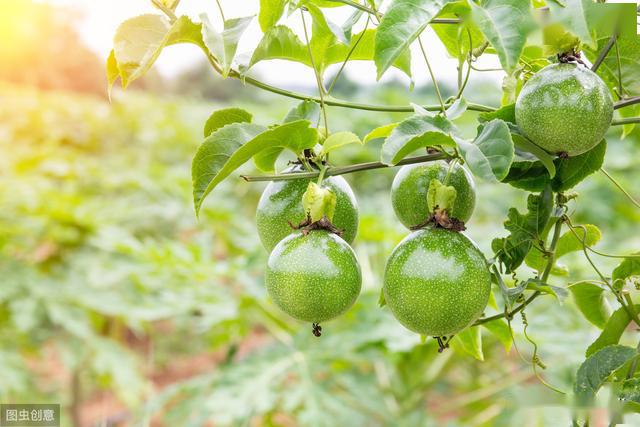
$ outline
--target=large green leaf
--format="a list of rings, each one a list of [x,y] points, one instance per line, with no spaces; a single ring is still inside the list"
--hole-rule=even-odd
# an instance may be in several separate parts
[[[375,40],[375,52],[374,56],[377,69],[378,80],[384,73],[410,45],[450,0],[394,0],[384,15],[377,30]]]
[[[514,161],[508,174],[502,181],[515,187],[530,191],[541,191],[549,182],[555,192],[566,191],[572,188],[593,173],[599,170],[602,165],[606,151],[606,142],[605,140],[589,151],[580,155],[566,159],[556,158],[554,161],[556,172],[555,177],[551,179],[544,165],[539,161]]]
[[[249,63],[250,68],[259,62],[267,60],[278,59],[293,61],[312,67],[307,47],[292,30],[284,26],[275,26],[265,34],[256,48]],[[348,45],[340,42],[334,37],[330,39],[330,43],[322,47],[323,51],[322,55],[312,49],[316,66],[322,75],[329,65],[341,63],[348,57],[350,61],[362,60],[371,61],[374,57],[374,40],[376,31],[371,28],[352,37]],[[411,57],[410,52],[406,51],[395,61],[393,65],[411,77]],[[320,48],[317,44],[314,48]]]
[[[461,23],[457,25],[441,24],[433,24],[432,28],[438,36],[445,47],[449,56],[463,60],[465,60],[470,50],[480,47],[485,41],[484,36],[477,27],[470,19],[470,14],[471,10],[468,4],[464,2],[457,1],[446,4],[437,18],[461,18]]]
[[[510,235],[505,238],[497,238],[492,241],[492,248],[497,257],[504,265],[508,273],[513,272],[517,267],[521,265],[534,243],[538,242],[549,220],[553,205],[553,194],[550,187],[546,187],[539,195],[532,194],[528,196],[527,204],[528,212],[524,215],[520,213],[514,208],[509,209],[508,217],[504,224],[505,228],[510,231]]]
[[[164,47],[173,44],[185,42],[193,43],[202,47],[201,25],[193,23],[187,16],[181,16],[172,24],[164,17],[159,15],[147,14],[128,19],[119,26],[114,37],[114,55],[111,60],[109,80],[114,81],[113,60],[116,62],[123,87],[127,87],[129,83],[145,74],[154,63]]]
[[[626,258],[613,270],[612,274],[612,278],[614,283],[625,280],[632,277],[640,276],[640,259],[636,256],[640,256],[640,252],[637,252],[635,257]]]
[[[288,60],[301,63],[310,67],[311,65],[307,47],[292,30],[285,26],[277,25],[265,33],[253,53],[249,64],[249,68],[261,61],[275,59]]]
[[[465,352],[472,356],[476,359],[480,361],[484,360],[482,345],[482,341],[481,328],[477,327],[468,327],[454,336],[453,340],[455,345],[460,347]]]
[[[630,347],[618,345],[611,345],[600,350],[586,359],[578,370],[574,390],[578,403],[582,405],[589,404],[595,396],[597,392],[607,379],[613,372],[621,367],[629,360],[637,356],[636,350]]]
[[[587,224],[585,226],[586,236],[580,228],[576,229],[577,236],[570,230],[564,233],[558,240],[555,252],[555,257],[556,261],[565,255],[573,252],[580,251],[583,249],[582,240],[583,238],[586,246],[590,247],[596,244],[601,239],[601,232],[595,225]],[[544,270],[547,260],[540,251],[531,251],[526,257],[525,261],[528,266],[535,269],[540,272]],[[568,272],[554,265],[554,267],[551,272],[558,275],[564,275]]]
[[[376,30],[372,29],[368,29],[353,36],[349,45],[338,43],[334,43],[327,48],[326,57],[324,61],[325,66],[342,63],[348,56],[350,60],[359,60],[370,61],[374,60],[374,48],[375,44]],[[411,78],[411,53],[408,49],[400,53],[400,54],[394,61],[392,65],[402,71]],[[352,54],[349,56],[349,51]]]
[[[250,123],[252,120],[252,114],[240,108],[232,107],[214,111],[207,120],[204,127],[204,135],[205,139],[215,131],[229,124],[242,122],[246,122]]]
[[[606,346],[618,343],[625,330],[631,321],[631,318],[625,308],[621,307],[611,314],[598,338],[587,348],[586,353],[587,358]],[[636,305],[636,310],[640,309],[640,305]]]
[[[552,21],[561,25],[567,30],[579,38],[583,44],[590,45],[594,43],[593,35],[587,20],[589,9],[594,4],[592,0],[563,0],[563,6],[555,2],[549,2],[548,5]]]
[[[507,176],[514,154],[514,145],[508,125],[503,120],[495,119],[484,125],[473,143],[465,141],[458,140],[458,144],[466,163],[469,168],[475,175],[487,180],[494,181],[503,179]]]
[[[441,116],[416,115],[404,120],[397,126],[392,131],[383,144],[381,154],[381,161],[388,165],[392,165],[396,164],[410,153],[420,148],[432,146],[455,146],[456,144],[452,137],[455,127],[450,121]]]
[[[387,138],[391,133],[400,123],[391,123],[386,125],[380,126],[376,128],[371,131],[364,137],[363,141],[366,143],[372,140],[382,138]]]
[[[507,353],[509,352],[511,348],[513,343],[512,332],[507,322],[503,319],[498,319],[482,324],[482,326],[488,330],[493,335],[502,343]]]
[[[272,128],[267,130],[263,127],[245,123],[236,123],[221,128],[206,139],[197,152],[193,161],[192,170],[195,210],[199,212],[203,199],[226,177],[260,151],[274,147],[281,147],[292,151],[297,154],[308,148],[312,148],[317,142],[318,135],[316,129],[309,127],[310,123],[304,119]]]
[[[260,26],[263,32],[266,32],[276,25],[284,12],[288,0],[260,0],[260,9],[258,17]]]
[[[574,298],[576,305],[585,318],[590,322],[599,328],[603,329],[611,315],[611,308],[604,296],[606,289],[599,285],[588,281],[573,283],[569,288]]]
[[[326,154],[345,146],[355,144],[362,145],[364,144],[357,135],[351,132],[347,131],[342,131],[331,134],[323,143],[322,153]]]
[[[627,91],[629,95],[640,95],[640,37],[633,35],[618,38],[616,43],[619,51],[620,59],[620,67],[623,87]],[[618,59],[614,48],[607,56],[598,70],[598,74],[602,76],[614,87],[619,87],[618,76]],[[598,40],[598,51],[602,50],[610,38],[606,37]]]
[[[514,71],[521,55],[529,33],[535,28],[530,2],[521,0],[486,0],[480,5],[472,1],[470,2],[473,20],[497,53],[504,69],[509,73]]]
[[[221,33],[212,27],[206,14],[201,14],[203,40],[208,50],[218,61],[222,67],[222,76],[226,78],[228,75],[237,50],[237,46],[240,38],[252,20],[253,16],[229,19],[224,22],[224,29]]]

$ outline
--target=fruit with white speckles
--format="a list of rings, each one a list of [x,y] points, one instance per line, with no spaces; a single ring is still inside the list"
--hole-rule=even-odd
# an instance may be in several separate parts
[[[478,319],[487,305],[491,288],[490,273],[484,256],[474,243],[463,234],[441,229],[422,229],[408,235],[394,250],[386,265],[383,290],[386,303],[400,323],[410,330],[424,335],[441,337],[457,333]]]
[[[336,235],[323,230],[314,230],[305,235],[299,232],[286,237],[276,245],[268,260],[266,276],[266,288],[274,303],[287,314],[299,320],[316,323],[327,321],[347,311],[355,302],[361,290],[361,275],[360,268],[352,248],[342,239]]]
[[[613,100],[606,85],[599,76],[584,66],[568,63],[560,63],[547,66],[532,77],[523,87],[518,97],[515,108],[516,122],[525,135],[543,149],[553,154],[566,153],[570,156],[575,156],[590,150],[600,142],[611,124],[613,113]]]
[[[408,228],[422,224],[430,217],[427,201],[427,194],[431,180],[435,179],[454,187],[457,193],[455,204],[450,216],[465,222],[469,220],[474,210],[476,199],[475,185],[471,176],[464,167],[457,164],[452,168],[448,181],[446,177],[450,166],[444,160],[430,163],[403,166],[396,175],[392,183],[391,194],[392,205],[398,219]]]
[[[297,180],[274,181],[268,184],[263,193],[258,204],[256,215],[258,233],[264,247],[270,252],[281,239],[294,232],[287,221],[297,225],[305,219],[305,213],[301,201],[311,179],[295,179]],[[341,176],[329,177],[323,181],[323,185],[333,191],[336,196],[336,207],[332,222],[338,229],[343,230],[342,238],[349,243],[353,242],[357,233],[359,216],[357,202],[354,194],[348,183]],[[299,167],[287,169],[284,173],[301,171]]]

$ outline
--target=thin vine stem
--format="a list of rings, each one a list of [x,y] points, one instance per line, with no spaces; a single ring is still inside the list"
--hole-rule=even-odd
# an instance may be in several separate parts
[[[614,104],[614,110],[617,109],[640,103],[640,96],[637,96],[629,98],[623,99],[615,103]]]
[[[325,130],[328,135],[329,132],[328,119],[326,110],[324,97],[325,91],[321,77],[315,64],[315,61],[312,52],[308,34],[306,22],[303,11],[304,10],[300,9],[300,14],[303,26],[304,33],[305,39],[307,45],[309,57],[314,73],[316,79],[320,101],[320,106],[324,120]]]
[[[607,43],[600,52],[597,58],[590,69],[594,72],[598,71],[597,70],[604,61],[612,48],[616,42],[618,35],[616,32],[610,38]]]
[[[470,75],[471,69],[472,58],[473,46],[472,38],[470,30],[467,27],[467,31],[469,42],[469,50],[467,58],[467,71],[464,80],[460,86],[459,84],[459,89],[455,99],[462,97],[464,91],[468,83]],[[462,66],[464,62],[460,62],[459,67],[460,67],[459,74],[459,81],[460,79],[460,75]]]
[[[620,98],[623,98],[625,96],[625,92],[622,77],[622,69],[620,55],[618,43],[616,41],[615,45],[616,55],[617,68],[619,87],[620,94]]]
[[[328,167],[325,173],[326,177],[346,174],[368,170],[379,169],[426,162],[448,159],[453,157],[447,153],[441,152],[416,157],[406,158],[394,165],[388,165],[381,162],[369,162],[340,167]],[[319,174],[318,170],[313,172],[305,172],[269,175],[253,176],[241,175],[241,178],[248,182],[271,181],[280,181],[306,178],[316,178]]]
[[[379,20],[384,16],[377,11],[359,3],[353,0],[327,0],[335,3],[341,3],[355,8],[365,12],[374,16]],[[435,24],[458,24],[461,22],[460,19],[454,18],[436,18],[430,21]]]
[[[175,14],[171,9],[167,7],[160,1],[156,0],[152,0],[152,3],[166,15],[169,19],[171,23],[175,22],[177,20],[177,16]]]
[[[446,111],[445,104],[442,97],[438,84],[432,69],[422,42],[420,35],[417,38],[421,52],[426,64],[433,83],[435,88],[436,93],[441,107],[442,112],[446,117]]]
[[[640,208],[640,203],[610,174],[603,168],[600,168],[600,171],[619,189],[628,199],[630,201],[637,207]]]
[[[337,73],[333,79],[327,91],[327,95],[329,95],[333,89],[336,83],[341,75],[347,64],[347,63],[355,50],[363,38],[368,27],[371,21],[369,15],[365,25],[360,35],[348,53],[345,59],[342,63]]]
[[[306,100],[318,103],[321,102],[320,98],[310,95],[288,90],[273,86],[254,78],[242,75],[238,70],[231,69],[228,76],[239,80],[245,83],[276,94],[287,97],[300,100]],[[382,105],[359,103],[355,103],[330,97],[324,100],[325,105],[366,111],[383,112],[387,112],[410,113],[414,112],[414,107],[410,105],[400,105],[396,106],[390,105]],[[468,102],[468,110],[483,112],[491,112],[496,111],[496,108],[476,103]],[[222,69],[213,56],[208,51],[204,50],[206,56],[209,63],[216,72],[221,75],[223,74]],[[429,111],[438,111],[442,108],[438,105],[422,105],[421,107]]]
[[[220,0],[216,0],[216,3],[218,8],[223,22],[225,22],[226,21],[224,12],[220,2]]]
[[[640,123],[640,117],[628,117],[630,118],[617,119],[612,121],[611,125],[613,126],[631,124],[636,123]]]
[[[560,236],[561,229],[564,222],[563,217],[557,220],[554,226],[554,230],[552,240],[550,243],[549,249],[547,252],[549,255],[545,269],[541,277],[541,282],[546,282],[553,266],[555,263],[555,249]],[[474,322],[472,326],[477,326],[506,317],[510,319],[516,314],[523,310],[532,302],[541,295],[541,291],[536,291],[528,297],[524,302],[512,310],[497,314],[492,316],[479,319],[475,322]]]

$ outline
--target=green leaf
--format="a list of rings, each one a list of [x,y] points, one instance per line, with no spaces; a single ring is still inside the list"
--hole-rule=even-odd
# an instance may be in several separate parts
[[[477,176],[491,181],[502,180],[507,176],[514,154],[514,147],[508,125],[503,120],[495,119],[485,124],[480,133],[476,138],[474,142],[457,141],[466,163],[470,170]]]
[[[442,116],[431,116],[420,115],[410,117],[401,122],[391,133],[382,146],[381,157],[381,162],[390,165],[394,165],[412,152],[420,148],[434,146],[455,146],[456,144],[451,135],[455,128],[451,122]]]
[[[588,176],[593,173],[599,170],[602,165],[606,151],[606,141],[604,140],[599,144],[587,152],[577,156],[566,159],[559,158],[555,161],[557,172],[555,177],[552,182],[552,187],[555,192],[561,192],[566,191],[572,188]]]
[[[594,41],[590,27],[587,21],[588,10],[590,6],[594,4],[592,0],[564,0],[565,7],[553,2],[548,3],[549,10],[552,21],[560,24],[574,35],[578,37],[583,44],[589,45],[593,45]]]
[[[471,11],[469,5],[465,2],[456,1],[447,3],[437,18],[461,18],[461,23],[457,25],[439,24],[433,24],[431,27],[437,35],[445,47],[449,56],[461,60],[465,60],[470,49],[480,47],[485,41],[484,36],[473,22],[469,19]],[[471,44],[469,39],[471,37]]]
[[[314,36],[318,37],[318,31],[323,35],[320,37],[325,37],[331,34],[341,43],[348,44],[349,41],[343,29],[328,19],[327,18],[319,7],[307,0],[300,3],[302,6],[306,7],[313,19],[315,28]]]
[[[469,327],[455,335],[454,340],[462,349],[464,351],[479,361],[484,361],[484,357],[482,347],[482,343],[481,328],[475,327]]]
[[[546,169],[549,175],[549,178],[554,178],[556,174],[556,168],[554,163],[554,159],[551,155],[528,139],[523,135],[519,133],[515,133],[512,128],[512,137],[515,147],[520,151],[532,154],[541,162]]]
[[[586,236],[580,228],[575,230],[580,239],[570,230],[564,233],[558,240],[555,252],[555,257],[556,261],[565,255],[573,252],[580,251],[584,248],[581,241],[584,237],[585,244],[590,247],[596,244],[601,239],[601,232],[595,225],[587,224],[585,226]],[[527,256],[525,261],[528,266],[535,269],[539,272],[543,271],[546,265],[547,260],[540,251],[531,251]],[[566,272],[556,269],[552,270],[552,274],[566,275]]]
[[[263,32],[266,32],[276,25],[284,12],[288,0],[260,0],[260,9],[258,18],[260,26]]]
[[[631,277],[640,276],[640,258],[633,258],[629,257],[631,258],[626,258],[613,270],[612,274],[612,278],[614,282],[623,281]],[[636,255],[640,255],[640,251],[634,254]]]
[[[374,56],[377,69],[377,78],[380,79],[383,74],[410,45],[450,0],[394,0],[383,17],[378,27],[375,39],[375,52]]]
[[[621,367],[629,360],[637,356],[636,350],[630,347],[618,345],[612,345],[601,349],[587,358],[582,364],[578,370],[574,390],[578,403],[582,405],[589,404],[595,397],[596,393],[613,372]]]
[[[454,103],[449,106],[446,110],[446,115],[449,120],[454,120],[462,116],[466,111],[468,107],[468,104],[465,99],[461,97],[455,100]]]
[[[640,377],[633,377],[633,378],[624,379],[620,393],[620,400],[627,402],[633,402],[640,403]]]
[[[456,189],[452,186],[443,185],[438,179],[430,179],[427,195],[427,203],[429,212],[433,212],[437,209],[451,211],[454,207],[455,202],[457,195]]]
[[[556,169],[556,174],[554,178],[550,179],[545,167],[540,161],[518,161],[514,162],[507,176],[502,182],[508,183],[514,187],[523,189],[529,191],[541,191],[547,184],[551,183],[553,190],[557,192],[569,190],[593,173],[599,170],[602,165],[606,151],[606,142],[604,139],[601,143],[589,151],[580,155],[566,159],[557,158],[553,161]]]
[[[375,44],[376,30],[372,29],[368,29],[353,36],[349,45],[341,43],[334,43],[329,46],[325,53],[325,58],[323,62],[324,67],[333,64],[343,63],[348,56],[349,61],[370,61],[374,60],[374,48]],[[408,77],[412,77],[411,68],[411,54],[410,50],[406,50],[397,57],[392,66],[404,72]]]
[[[470,1],[473,20],[497,53],[503,68],[509,73],[514,71],[524,47],[528,34],[536,27],[533,20],[531,6],[529,1],[515,0],[488,0],[479,5]]]
[[[363,142],[366,143],[370,141],[375,139],[384,138],[388,137],[391,133],[400,123],[389,123],[391,124],[384,125],[376,128],[371,131],[364,137]]]
[[[237,123],[225,126],[209,136],[199,148],[193,160],[192,171],[195,209],[197,214],[205,197],[226,177],[260,151],[274,147],[280,147],[288,149],[297,154],[308,148],[312,148],[317,142],[318,137],[317,130],[309,127],[309,121],[302,120],[281,125],[267,130],[263,127],[245,123]]]
[[[612,313],[607,321],[601,333],[598,337],[586,350],[586,356],[589,357],[601,349],[607,346],[618,343],[625,330],[631,321],[631,319],[624,307],[621,307]],[[640,305],[636,305],[636,310],[640,309]]]
[[[307,47],[292,30],[285,26],[277,25],[265,33],[253,53],[249,65],[249,69],[257,63],[264,60],[278,59],[287,60],[298,62],[311,67]]]
[[[526,282],[526,290],[532,290],[550,295],[554,297],[561,303],[568,297],[569,292],[565,288],[551,285],[543,282],[538,279],[528,279]]]
[[[534,244],[538,242],[550,218],[553,205],[553,194],[550,187],[546,187],[539,195],[530,194],[527,201],[528,212],[524,215],[520,214],[517,209],[513,208],[509,209],[508,218],[504,224],[505,228],[510,231],[510,235],[505,238],[497,238],[492,241],[492,248],[497,257],[505,266],[507,273],[511,273],[522,263]]]
[[[363,145],[363,143],[358,136],[351,132],[345,131],[333,133],[323,142],[322,153],[323,155],[347,145],[354,144]]]
[[[237,50],[237,46],[240,38],[252,20],[253,16],[231,19],[224,21],[224,29],[221,34],[213,28],[206,14],[201,14],[200,16],[202,23],[202,35],[204,43],[209,51],[218,61],[222,67],[222,75],[225,79],[228,75]]]
[[[503,345],[507,353],[509,353],[513,343],[512,333],[507,322],[503,319],[497,319],[492,321],[482,324],[483,327],[490,331],[490,333],[496,337]]]
[[[245,122],[250,123],[252,120],[252,115],[244,109],[231,107],[215,111],[211,115],[206,121],[204,129],[204,135],[205,139],[215,131],[229,124]]]
[[[320,107],[316,102],[308,100],[304,100],[291,109],[287,114],[282,123],[288,123],[300,120],[307,120],[311,122],[311,126],[315,128],[319,121],[320,113]],[[275,169],[275,164],[280,155],[284,151],[283,147],[275,146],[277,147],[270,147],[259,152],[253,157],[254,163],[259,170],[263,172],[273,172]]]
[[[513,103],[503,106],[495,111],[489,112],[483,112],[479,114],[478,119],[481,123],[488,122],[495,119],[499,119],[509,123],[516,124],[515,113],[515,104]]]
[[[177,43],[188,42],[202,47],[201,26],[192,22],[187,16],[180,16],[172,26],[164,16],[147,14],[128,19],[119,26],[114,37],[114,57],[117,64],[123,87],[127,87],[129,83],[145,74],[154,63],[164,47]],[[115,80],[112,69],[111,79]]]
[[[330,221],[333,220],[337,198],[335,194],[330,189],[322,187],[314,182],[310,182],[302,198],[302,202],[306,215],[310,218],[312,222],[316,222],[326,216]]]
[[[595,283],[587,281],[582,281],[570,285],[569,288],[574,298],[576,305],[579,310],[587,320],[599,328],[603,329],[611,315],[611,308],[604,296],[606,289]]]
[[[112,49],[107,59],[106,66],[106,70],[108,86],[108,91],[110,97],[111,91],[113,86],[115,82],[120,76],[117,60],[116,61],[114,50]]]

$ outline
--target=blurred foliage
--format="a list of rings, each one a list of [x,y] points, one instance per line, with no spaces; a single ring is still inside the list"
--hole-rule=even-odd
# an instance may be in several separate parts
[[[364,293],[349,314],[325,325],[321,340],[313,337],[309,328],[282,315],[265,296],[262,273],[266,256],[254,229],[253,216],[262,185],[229,178],[205,203],[198,223],[191,204],[190,160],[201,139],[201,124],[218,105],[198,103],[189,98],[162,99],[134,92],[115,94],[113,105],[96,98],[55,92],[47,93],[4,85],[0,89],[0,294],[0,402],[60,401],[66,409],[65,426],[78,417],[82,402],[104,389],[117,395],[132,426],[151,418],[165,425],[249,425],[282,426],[550,425],[569,424],[571,413],[565,398],[546,389],[535,377],[529,363],[533,348],[523,337],[521,317],[513,319],[517,346],[507,353],[499,338],[483,327],[485,362],[478,362],[458,346],[439,354],[433,339],[422,344],[419,337],[403,329],[377,301],[385,259],[406,232],[393,216],[388,193],[394,170],[372,171],[347,176],[361,202],[361,230],[354,246],[363,269]],[[584,351],[598,332],[579,315],[570,299],[561,304],[549,296],[527,308],[528,332],[539,345],[538,354],[549,368],[542,374],[559,389],[569,391]],[[640,213],[599,173],[576,188],[580,195],[570,214],[576,223],[596,223],[604,233],[598,249],[621,253],[640,248],[640,237],[635,232]],[[491,238],[505,234],[501,224],[509,206],[525,207],[524,194],[508,186],[478,184],[479,204],[468,233],[488,254]],[[639,164],[637,133],[620,142],[613,130],[606,159],[609,171],[633,192]],[[331,109],[332,127],[364,135],[370,130],[399,116]],[[409,92],[391,85],[375,93],[344,80],[342,88],[354,99],[367,97],[371,102],[408,103]],[[189,362],[202,353],[215,355],[201,372],[180,380],[156,381],[178,361]],[[279,121],[294,102],[266,96],[266,104],[249,106],[263,123]],[[559,287],[592,275],[579,252],[562,259],[569,266],[569,276],[550,280]],[[373,142],[365,149],[354,147],[335,155],[336,165],[375,160],[380,143]],[[498,89],[483,81],[470,87],[475,100],[493,102]],[[459,122],[468,133],[476,127],[473,114]],[[617,261],[597,258],[596,262],[608,272]],[[429,88],[416,88],[415,94],[432,93]],[[242,107],[250,102],[242,99],[233,103]]]

